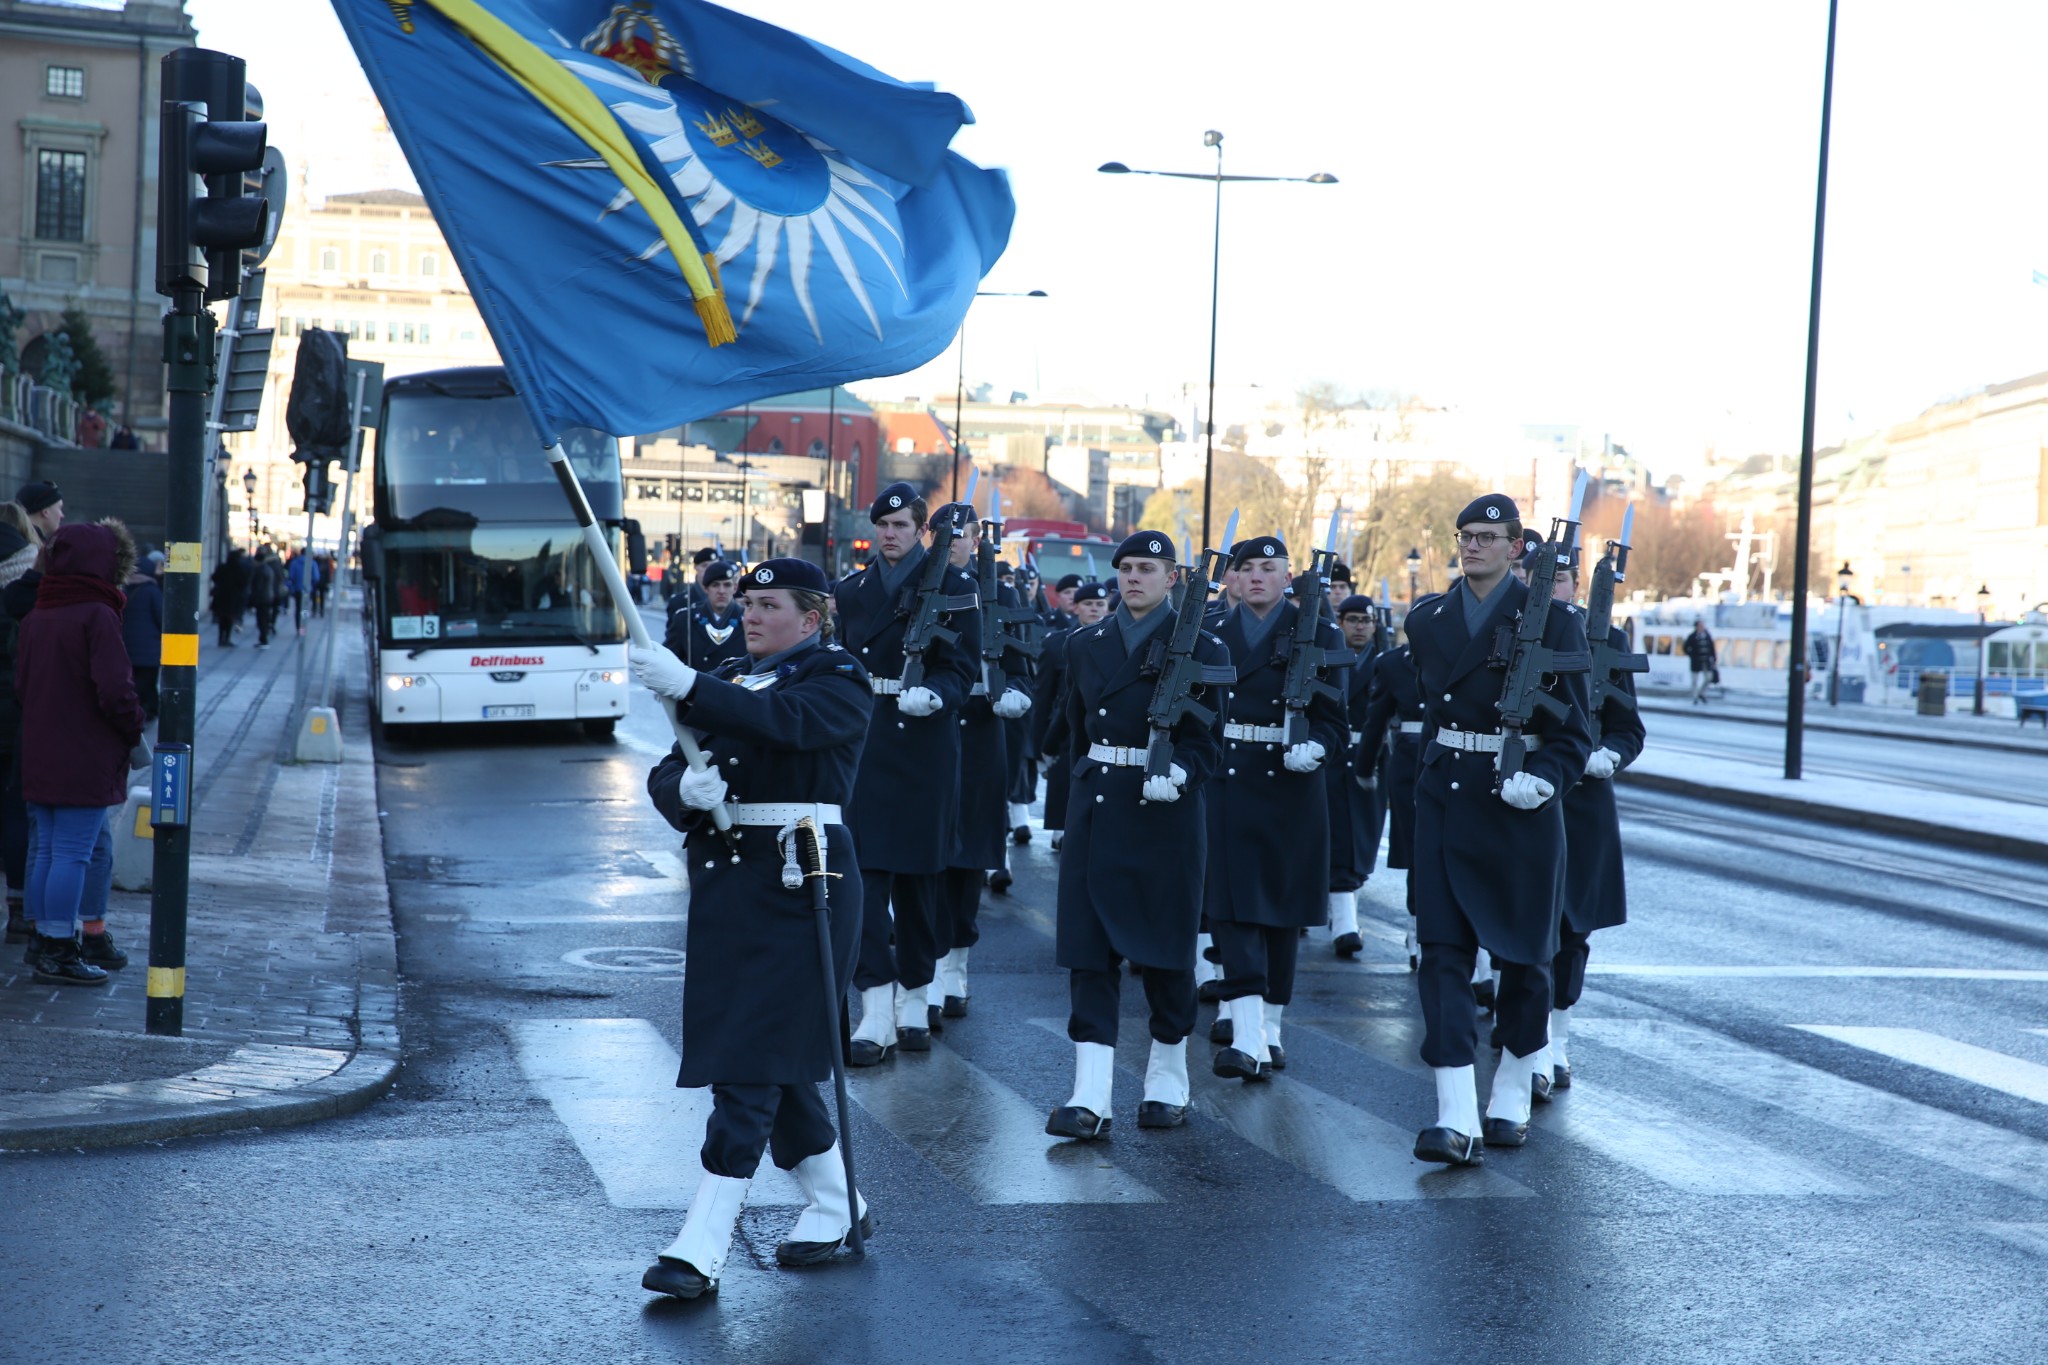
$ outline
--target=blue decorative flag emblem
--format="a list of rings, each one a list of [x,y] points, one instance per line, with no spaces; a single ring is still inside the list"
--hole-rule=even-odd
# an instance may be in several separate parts
[[[948,151],[950,139],[972,117],[956,97],[898,81],[800,36],[698,0],[584,0],[334,0],[336,9],[497,343],[543,433],[580,423],[622,435],[661,430],[753,399],[916,368],[950,343],[979,283],[1005,247],[1015,207],[1004,178]]]

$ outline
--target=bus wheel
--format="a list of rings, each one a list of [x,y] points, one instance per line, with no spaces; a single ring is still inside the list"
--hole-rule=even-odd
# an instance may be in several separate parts
[[[590,739],[604,741],[613,739],[619,718],[611,717],[602,719],[586,720],[581,723],[585,733]]]

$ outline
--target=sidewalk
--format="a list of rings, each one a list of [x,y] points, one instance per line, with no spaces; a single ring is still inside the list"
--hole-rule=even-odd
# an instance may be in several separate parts
[[[115,891],[108,925],[131,960],[106,988],[59,987],[35,983],[16,944],[0,955],[0,1150],[104,1146],[303,1122],[362,1109],[391,1086],[399,1064],[395,943],[385,879],[357,609],[353,600],[295,638],[287,613],[271,648],[255,650],[253,625],[244,627],[239,648],[218,649],[203,621],[184,1036],[170,1039],[144,1033],[150,897]],[[292,764],[298,651],[303,646],[309,687],[316,688],[321,632],[330,624],[339,630],[335,680],[346,757],[340,766]]]
[[[1850,703],[1830,708],[1824,700],[1808,699],[1805,715],[1807,729],[1957,746],[2048,754],[2048,730],[2033,724],[2022,729],[2016,720],[1963,713],[1938,716],[1918,716],[1908,699],[1892,707]],[[1669,713],[1784,729],[1786,702],[1782,695],[1731,692],[1703,707],[1692,704],[1683,689],[1643,688],[1638,702],[1645,713]]]

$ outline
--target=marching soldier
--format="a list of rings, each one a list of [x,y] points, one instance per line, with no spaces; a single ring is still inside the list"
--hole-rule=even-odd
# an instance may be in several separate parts
[[[1505,495],[1487,494],[1467,506],[1456,519],[1464,578],[1455,590],[1410,614],[1408,626],[1411,654],[1426,710],[1422,764],[1417,783],[1413,884],[1421,958],[1418,984],[1425,1029],[1422,1056],[1435,1072],[1439,1121],[1417,1135],[1417,1159],[1463,1165],[1480,1164],[1480,1145],[1519,1146],[1525,1141],[1535,1079],[1545,1051],[1565,872],[1563,795],[1583,774],[1590,749],[1584,673],[1560,673],[1549,684],[1566,709],[1562,721],[1538,712],[1525,765],[1496,790],[1494,779],[1504,738],[1497,707],[1502,699],[1502,627],[1512,628],[1529,601],[1529,589],[1508,575],[1522,531],[1517,507]],[[1502,1049],[1483,1126],[1478,1113],[1475,1070],[1478,1006],[1471,982],[1477,951],[1484,946],[1501,973],[1494,1009]],[[1585,652],[1583,628],[1570,612],[1551,612],[1543,643],[1562,654]]]
[[[1168,599],[1177,565],[1171,536],[1142,530],[1123,541],[1113,556],[1122,601],[1109,619],[1074,631],[1069,640],[1065,715],[1073,766],[1066,835],[1058,885],[1056,959],[1071,975],[1070,1037],[1076,1045],[1076,1084],[1068,1102],[1051,1113],[1046,1132],[1086,1140],[1109,1135],[1122,962],[1136,963],[1149,1006],[1151,1045],[1138,1126],[1165,1129],[1183,1124],[1189,1096],[1185,1041],[1195,1022],[1193,965],[1207,833],[1202,795],[1219,755],[1220,728],[1185,716],[1171,728],[1172,760],[1168,776],[1146,776],[1150,705],[1179,618]],[[1202,663],[1226,667],[1228,656],[1213,636],[1198,635],[1193,654]]]
[[[665,635],[665,646],[685,663],[706,672],[726,660],[746,657],[740,612],[734,605],[737,570],[733,564],[716,560],[702,570],[700,578],[702,600],[694,602],[679,595],[672,604]]]
[[[1003,869],[1006,855],[1006,721],[1024,716],[1032,703],[1019,653],[1006,650],[1001,669],[985,670],[979,656],[974,661],[976,676],[956,713],[959,749],[959,815],[954,843],[937,884],[938,945],[946,950],[936,965],[935,986],[943,999],[928,1002],[927,1018],[934,1032],[942,1030],[941,1018],[963,1018],[968,1012],[967,962],[970,948],[978,941],[978,914],[982,889],[991,869]],[[952,567],[970,575],[981,529],[971,505],[950,504],[937,512],[963,528],[950,550]],[[978,610],[980,633],[1001,629],[987,609],[998,604],[983,604]]]
[[[1383,789],[1388,817],[1388,868],[1407,870],[1412,868],[1416,777],[1419,772],[1425,713],[1409,645],[1405,643],[1379,656],[1372,673],[1364,713],[1359,750],[1364,753],[1377,752],[1385,745]],[[1407,878],[1407,904],[1410,917],[1406,948],[1411,972],[1419,967],[1419,947],[1414,926],[1414,876]],[[1409,618],[1438,596],[1433,593],[1419,598],[1409,609]]]
[[[1068,677],[1068,644],[1075,630],[1098,624],[1108,612],[1109,587],[1104,583],[1087,583],[1072,590],[1073,625],[1047,636],[1034,683],[1034,699],[1030,717],[1033,749],[1046,758],[1044,827],[1050,833],[1054,852],[1060,851],[1068,802],[1071,767],[1068,732],[1065,725],[1065,693]]]
[[[1600,738],[1587,759],[1583,779],[1572,787],[1565,797],[1564,818],[1567,846],[1566,894],[1559,950],[1553,961],[1553,1000],[1549,1024],[1549,1058],[1555,1087],[1570,1087],[1569,1013],[1583,992],[1591,932],[1627,922],[1621,839],[1612,778],[1632,763],[1645,746],[1646,734],[1639,710],[1631,703],[1635,695],[1632,672],[1619,668],[1612,674],[1610,691],[1597,716]],[[1568,571],[1560,567],[1555,593],[1559,601],[1570,601],[1580,589],[1577,557]],[[1625,654],[1630,649],[1624,630],[1610,625],[1608,644]]]
[[[1031,681],[1036,661],[1014,649],[1005,655],[1005,667],[1023,680],[1023,706],[1003,717],[1008,809],[1011,842],[1019,846],[1030,843],[1029,812],[1037,794],[1038,772],[1036,751],[1029,746],[1026,715],[1032,703]],[[1007,562],[997,561],[1003,606],[1028,609],[1033,577],[1030,569],[1014,570]],[[1022,640],[1037,643],[1041,651],[1046,630],[1043,617],[1033,609],[1028,617],[1016,618],[1003,629]],[[1012,882],[1006,858],[990,871],[989,886],[1003,892]],[[1001,527],[998,523],[992,530],[1000,545]]]
[[[1216,993],[1231,1024],[1231,1042],[1216,1054],[1211,1069],[1219,1076],[1255,1082],[1286,1066],[1281,1039],[1281,1014],[1292,995],[1301,929],[1325,923],[1329,913],[1329,814],[1324,762],[1345,748],[1346,728],[1341,701],[1318,695],[1308,706],[1308,738],[1287,744],[1285,689],[1290,642],[1301,607],[1284,599],[1289,582],[1287,546],[1276,535],[1239,542],[1232,556],[1240,602],[1215,629],[1238,673],[1225,716],[1222,768],[1207,787],[1208,841],[1204,911],[1224,972]],[[1339,632],[1325,622],[1316,622],[1317,647],[1336,649]]]
[[[855,1201],[818,1083],[831,1075],[833,1038],[820,1015],[826,981],[809,893],[790,879],[795,821],[808,815],[817,824],[830,872],[829,915],[835,980],[843,983],[858,942],[862,887],[853,840],[843,819],[874,703],[863,668],[831,641],[825,579],[818,567],[794,558],[761,563],[743,580],[746,657],[700,672],[666,649],[634,650],[633,670],[645,685],[676,702],[682,719],[704,734],[705,768],[692,771],[677,748],[649,773],[648,790],[659,812],[685,835],[690,893],[679,1087],[711,1087],[712,1103],[700,1154],[703,1174],[680,1235],[643,1274],[644,1288],[686,1299],[716,1291],[736,1222],[764,1150],[795,1177],[809,1201],[775,1255],[782,1266],[805,1266],[828,1260],[850,1233]],[[708,813],[724,804],[731,817],[730,839],[720,835]],[[863,1234],[873,1226],[860,1199]]]
[[[1352,594],[1337,604],[1336,617],[1344,645],[1357,661],[1344,670],[1344,705],[1348,730],[1343,763],[1326,762],[1325,771],[1331,835],[1331,863],[1329,912],[1333,951],[1341,959],[1353,959],[1364,947],[1358,928],[1356,897],[1377,864],[1381,828],[1386,815],[1380,783],[1382,753],[1377,746],[1367,751],[1362,744],[1369,690],[1378,660],[1378,616],[1371,598]]]
[[[881,491],[870,510],[876,551],[873,563],[840,581],[833,592],[844,646],[866,668],[876,699],[849,812],[862,867],[864,914],[860,955],[853,977],[864,1011],[848,1048],[852,1065],[877,1065],[892,1058],[897,1050],[930,1051],[927,991],[939,956],[938,886],[957,839],[960,786],[960,727],[955,721],[979,672],[978,613],[959,609],[944,618],[959,637],[951,643],[934,637],[923,656],[923,682],[904,687],[905,633],[917,611],[929,550],[920,536],[926,527],[926,503],[909,484],[896,483]],[[974,580],[949,564],[940,575],[938,594],[944,598],[974,597]]]

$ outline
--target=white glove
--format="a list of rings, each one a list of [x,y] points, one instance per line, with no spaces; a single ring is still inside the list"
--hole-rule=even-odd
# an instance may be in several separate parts
[[[1311,773],[1319,767],[1325,755],[1324,745],[1312,740],[1292,745],[1283,756],[1284,766],[1290,771],[1298,773]]]
[[[636,678],[657,695],[678,699],[687,697],[697,679],[697,670],[682,661],[671,650],[661,646],[641,647],[629,647],[629,664]]]
[[[1178,800],[1187,779],[1187,772],[1180,764],[1170,764],[1169,776],[1163,777],[1147,777],[1142,787],[1142,795],[1146,801],[1169,802]]]
[[[139,771],[151,766],[154,757],[146,739],[138,741],[131,751],[129,766],[132,771]]]
[[[992,704],[992,711],[998,717],[1006,719],[1018,718],[1027,713],[1031,706],[1031,697],[1026,693],[1017,689],[1007,689]]]
[[[1520,810],[1534,810],[1550,799],[1555,792],[1552,784],[1527,772],[1517,772],[1506,780],[1500,792],[1501,798],[1511,806]]]
[[[1611,750],[1600,748],[1594,750],[1588,757],[1585,770],[1585,776],[1597,779],[1610,779],[1619,768],[1621,761],[1620,756]]]
[[[1357,785],[1362,791],[1373,792],[1376,788],[1376,776],[1368,770],[1359,774],[1355,779]]]
[[[919,686],[902,691],[898,696],[897,705],[902,714],[913,717],[928,717],[942,709],[943,703],[938,694],[930,688]]]
[[[716,768],[708,766],[700,771],[694,768],[686,769],[679,780],[678,793],[683,804],[691,809],[709,811],[724,803],[727,790],[726,781]]]

